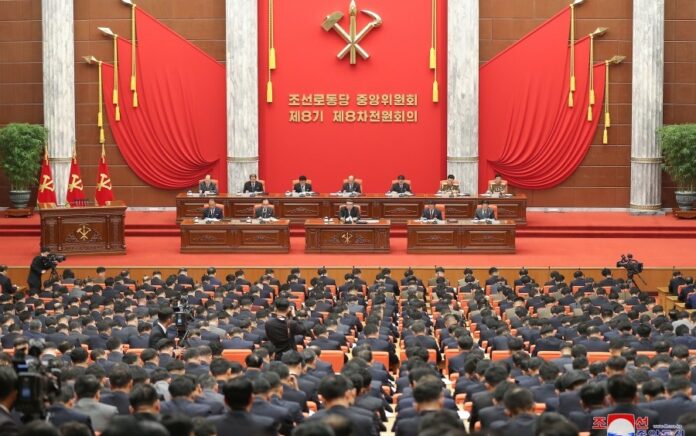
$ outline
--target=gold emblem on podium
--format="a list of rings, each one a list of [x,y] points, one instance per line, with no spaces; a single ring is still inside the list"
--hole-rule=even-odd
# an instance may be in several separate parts
[[[370,55],[359,43],[374,29],[378,27],[382,24],[382,19],[378,14],[371,11],[365,10],[359,11],[373,18],[371,22],[358,32],[357,29],[357,17],[358,11],[355,0],[351,0],[349,7],[349,31],[346,31],[339,23],[345,15],[339,11],[329,14],[322,23],[322,28],[327,32],[334,30],[347,44],[337,55],[338,59],[343,59],[349,53],[350,64],[354,66],[357,62],[357,54],[365,60],[369,59]]]
[[[347,232],[343,234],[342,233],[341,238],[346,245],[349,245],[351,242],[354,236],[349,232]]]
[[[83,224],[83,225],[76,230],[76,232],[79,236],[80,241],[81,240],[87,240],[89,239],[88,235],[92,232],[91,228]]]

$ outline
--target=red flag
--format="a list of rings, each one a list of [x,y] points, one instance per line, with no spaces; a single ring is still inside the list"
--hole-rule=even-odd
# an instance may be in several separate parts
[[[50,165],[48,159],[48,152],[46,148],[41,169],[37,199],[37,203],[57,203],[55,190],[55,186]]]
[[[114,199],[109,171],[104,154],[102,154],[98,166],[96,188],[95,198],[98,205],[102,206],[106,205]]]
[[[81,178],[79,166],[76,157],[73,157],[71,164],[66,200],[71,206],[84,206],[86,198],[84,192],[84,185]]]

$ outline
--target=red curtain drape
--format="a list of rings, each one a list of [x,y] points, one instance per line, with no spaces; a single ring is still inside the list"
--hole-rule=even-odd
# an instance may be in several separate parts
[[[133,108],[130,88],[131,66],[131,43],[119,38],[119,97],[121,121],[115,121],[115,110],[111,100],[114,70],[110,65],[105,65],[103,77],[104,104],[112,133],[125,160],[138,177],[154,187],[165,189],[182,189],[196,185],[207,173],[219,181],[219,189],[224,191],[226,187],[226,116],[225,67],[149,15],[137,8],[137,83],[139,107]]]
[[[561,183],[575,171],[588,151],[602,111],[604,91],[604,63],[595,67],[595,88],[596,102],[593,109],[593,121],[587,121],[589,81],[589,38],[582,39],[576,45],[576,87],[574,108],[568,108],[569,74],[569,56],[568,37],[570,30],[570,12],[567,8],[480,68],[480,142],[479,189],[485,191],[488,181],[498,172],[513,186],[529,189],[548,189]]]

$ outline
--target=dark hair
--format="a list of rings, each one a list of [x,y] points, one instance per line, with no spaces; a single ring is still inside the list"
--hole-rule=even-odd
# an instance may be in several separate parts
[[[93,398],[97,393],[101,387],[98,379],[93,375],[82,375],[76,378],[74,387],[76,395],[78,399],[85,398]]]
[[[164,322],[170,320],[173,315],[173,310],[169,307],[163,307],[161,308],[160,308],[157,315],[160,322]]]
[[[607,384],[608,391],[613,400],[618,403],[624,403],[633,401],[637,392],[637,386],[635,381],[630,377],[623,375],[616,375],[609,378]]]
[[[0,400],[4,400],[6,398],[16,390],[16,386],[19,378],[11,366],[0,366]]]
[[[250,403],[253,391],[253,384],[247,379],[239,377],[227,382],[223,388],[223,392],[226,404],[234,411],[243,411]]]
[[[581,400],[583,404],[586,408],[593,406],[598,406],[602,404],[606,395],[606,392],[603,385],[599,383],[588,383],[581,387],[579,394]]]
[[[92,436],[92,432],[88,426],[82,423],[78,422],[66,422],[60,426],[60,436]]]
[[[423,403],[435,401],[439,399],[442,395],[442,387],[441,383],[433,381],[424,381],[423,383],[419,383],[413,390],[413,397],[416,403]]]
[[[195,389],[195,385],[193,381],[189,378],[184,376],[180,376],[173,379],[169,385],[169,392],[173,398],[180,397],[186,397],[190,395]]]
[[[515,415],[532,409],[534,405],[534,399],[532,393],[528,389],[516,387],[509,390],[505,393],[503,401],[505,407],[511,414]]]
[[[35,420],[30,422],[22,427],[18,433],[18,435],[23,436],[60,436],[60,433],[57,428],[48,422],[39,420]]]
[[[339,374],[337,375],[328,375],[321,380],[318,389],[318,393],[324,397],[328,401],[334,400],[343,397],[351,387],[346,377]]]
[[[295,427],[292,432],[292,436],[337,436],[333,429],[330,425],[323,421],[316,420],[314,421],[306,421]]]
[[[156,389],[151,385],[143,384],[139,384],[132,389],[129,395],[129,404],[135,409],[141,406],[150,406],[156,403],[159,399],[159,395]]]

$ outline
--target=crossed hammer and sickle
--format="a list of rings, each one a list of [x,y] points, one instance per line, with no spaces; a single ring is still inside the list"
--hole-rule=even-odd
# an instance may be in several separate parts
[[[108,190],[112,190],[112,186],[111,181],[107,174],[101,173],[100,174],[100,179],[98,183],[97,184],[97,190],[105,189]]]
[[[322,24],[322,28],[326,31],[334,30],[346,41],[347,45],[338,53],[337,58],[342,59],[350,52],[350,64],[353,65],[357,63],[356,53],[360,55],[366,61],[370,56],[359,44],[369,32],[383,24],[380,16],[372,11],[364,10],[360,11],[374,19],[361,30],[357,33],[357,8],[354,0],[351,0],[349,11],[350,19],[350,27],[348,32],[338,23],[345,15],[341,12],[334,12],[328,15]]]
[[[91,228],[90,228],[83,224],[83,225],[76,230],[76,232],[80,235],[80,239],[83,240],[87,240],[88,238],[89,233],[91,232]]]
[[[80,191],[84,190],[83,189],[83,183],[79,175],[73,174],[71,177],[71,181],[69,184],[69,189],[71,192],[76,189]]]
[[[343,240],[346,245],[350,243],[353,237],[354,236],[350,233],[347,232],[342,235],[341,234],[341,239]]]
[[[53,192],[54,190],[54,183],[51,177],[47,175],[43,175],[41,183],[39,189],[40,193],[46,190]]]

